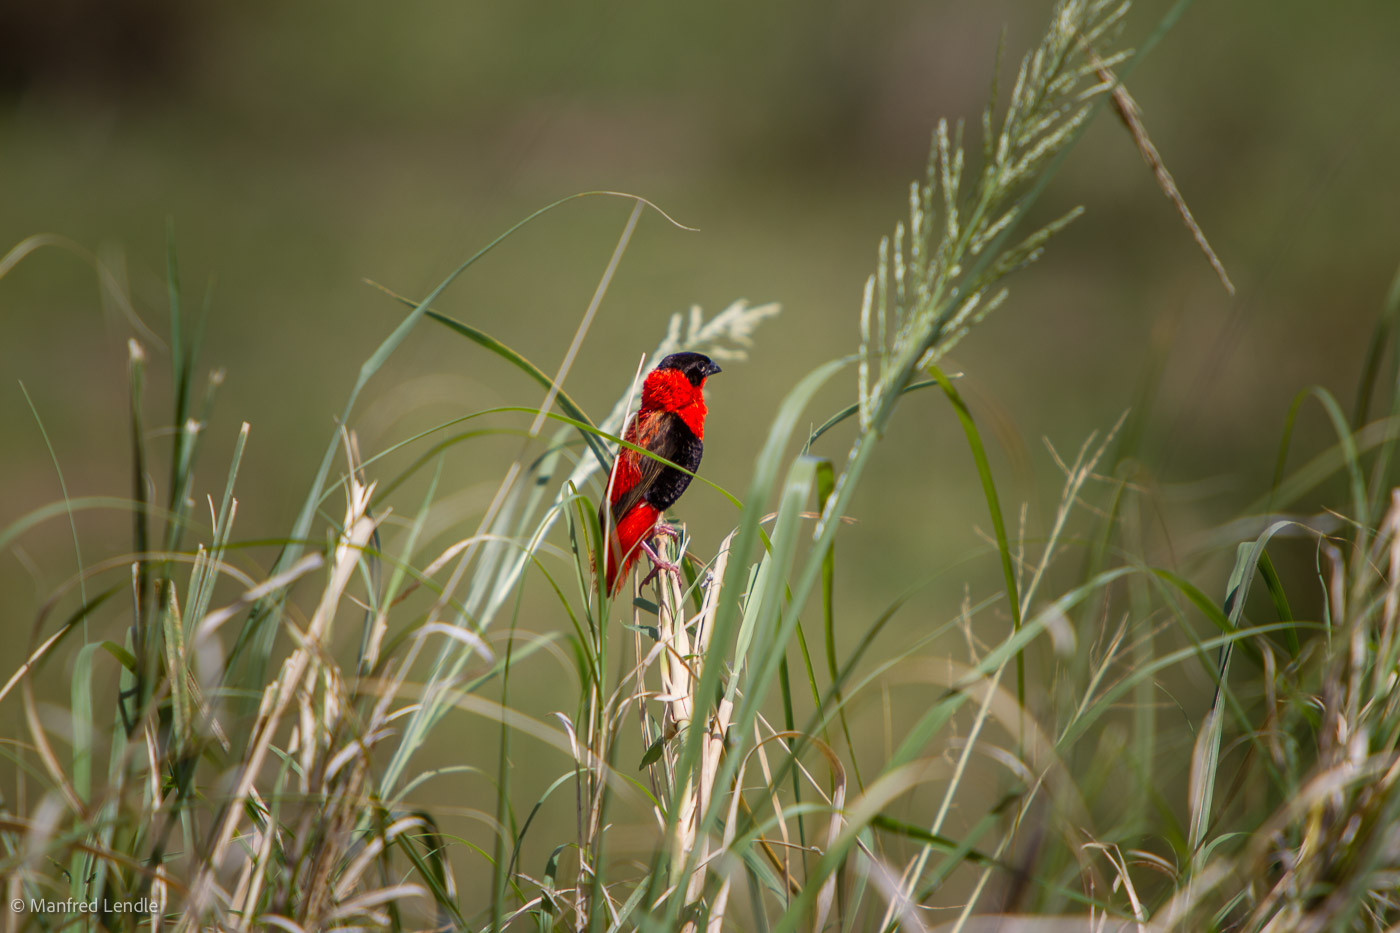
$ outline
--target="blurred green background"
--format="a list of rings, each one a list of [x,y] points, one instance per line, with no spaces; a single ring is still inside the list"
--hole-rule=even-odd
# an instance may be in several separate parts
[[[258,540],[285,535],[361,363],[398,320],[399,308],[362,278],[420,297],[461,261],[530,211],[574,191],[611,188],[648,197],[698,233],[644,215],[567,385],[599,419],[626,388],[640,354],[655,346],[670,313],[697,303],[713,314],[736,298],[783,304],[783,315],[761,327],[751,358],[712,381],[705,476],[739,493],[780,398],[811,367],[855,349],[860,295],[879,241],[906,212],[907,182],[921,175],[937,117],[976,119],[990,89],[998,40],[1006,36],[1002,79],[1043,26],[1049,2],[463,4],[445,2],[186,5],[169,0],[65,1],[0,9],[0,248],[37,233],[60,233],[125,264],[138,314],[165,335],[165,224],[173,220],[186,305],[210,304],[203,368],[228,370],[206,438],[197,496],[219,495],[239,423],[251,422],[234,536]],[[1170,563],[1184,535],[1224,519],[1265,491],[1290,397],[1306,384],[1327,384],[1350,407],[1366,341],[1400,254],[1399,3],[1201,0],[1127,80],[1166,163],[1240,289],[1226,296],[1118,122],[1101,116],[1041,201],[1041,220],[1081,203],[1088,209],[948,361],[989,438],[1011,521],[1024,500],[1032,536],[1052,517],[1061,480],[1042,438],[1066,456],[1151,391],[1143,458],[1170,520],[1156,557]],[[125,340],[138,335],[152,356],[148,421],[166,419],[168,354],[103,305],[90,265],[52,248],[32,255],[0,280],[0,526],[62,496],[56,471],[19,384],[28,388],[72,496],[130,494]],[[903,638],[954,615],[966,585],[985,596],[1000,573],[978,534],[988,523],[965,444],[942,399],[926,393],[904,405],[840,541],[839,607],[862,628],[911,582],[947,571],[888,637]],[[474,267],[437,304],[553,370],[559,363],[629,213],[626,202],[585,198],[538,220]],[[538,405],[540,390],[479,349],[425,322],[366,391],[355,424],[367,454],[429,426],[494,405]],[[4,653],[18,662],[43,603],[76,569],[68,527],[51,520],[0,557]],[[468,534],[518,443],[486,441],[456,447],[446,463],[443,544]],[[736,520],[719,495],[697,486],[676,510],[707,554]],[[128,552],[129,517],[111,512],[77,520],[88,565]],[[553,660],[538,661],[541,695],[518,701],[541,717],[570,703]],[[810,414],[814,424],[854,399],[854,369],[832,384]],[[1169,4],[1141,1],[1129,18],[1129,44],[1145,39]],[[1299,450],[1326,442],[1325,420],[1311,409],[1300,422]],[[532,598],[521,627],[551,631],[565,622]],[[464,727],[493,759],[492,729]],[[537,783],[546,785],[563,765],[548,752]],[[248,570],[270,563],[266,548],[245,553]],[[119,633],[125,620],[114,610],[100,623]],[[442,792],[471,809],[471,791]]]

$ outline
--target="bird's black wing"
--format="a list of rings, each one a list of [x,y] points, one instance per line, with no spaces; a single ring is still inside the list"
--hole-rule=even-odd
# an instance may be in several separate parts
[[[631,458],[639,476],[638,482],[615,502],[612,509],[614,526],[636,505],[644,500],[660,513],[673,505],[691,482],[691,475],[669,464],[635,451],[624,449],[618,456]],[[699,467],[704,445],[679,416],[669,412],[660,411],[638,414],[634,444],[693,472]]]

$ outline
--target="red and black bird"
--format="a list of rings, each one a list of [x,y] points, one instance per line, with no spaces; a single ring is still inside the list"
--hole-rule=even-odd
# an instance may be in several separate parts
[[[647,543],[656,532],[669,530],[664,526],[658,529],[659,518],[683,493],[693,477],[688,473],[629,448],[621,448],[612,465],[606,492],[611,513],[600,507],[599,522],[608,535],[602,574],[605,592],[613,596],[643,549],[660,566],[666,566]],[[706,378],[722,370],[707,355],[683,351],[665,357],[643,382],[640,408],[623,435],[625,440],[694,473],[702,458],[704,421],[708,410],[702,393]]]

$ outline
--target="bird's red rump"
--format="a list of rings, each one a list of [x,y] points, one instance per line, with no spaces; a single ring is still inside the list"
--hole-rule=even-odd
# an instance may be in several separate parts
[[[605,560],[605,581],[609,595],[615,595],[620,581],[624,579],[642,552],[641,542],[649,537],[659,517],[658,511],[645,502],[635,507],[624,516],[615,528],[611,530]]]

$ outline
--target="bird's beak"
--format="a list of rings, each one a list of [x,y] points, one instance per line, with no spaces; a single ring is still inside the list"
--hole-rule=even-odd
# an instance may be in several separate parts
[[[721,368],[716,362],[711,361],[708,365],[707,375],[713,375],[722,372]]]

